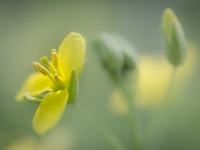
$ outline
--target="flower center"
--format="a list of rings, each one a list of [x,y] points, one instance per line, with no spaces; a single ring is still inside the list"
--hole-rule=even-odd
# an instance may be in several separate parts
[[[55,85],[58,89],[62,89],[61,90],[66,88],[66,87],[65,83],[60,74],[58,67],[58,55],[55,49],[52,49],[51,54],[51,60],[50,62],[46,56],[45,56],[40,59],[40,63],[41,62],[45,65],[46,65],[47,68],[46,68],[41,64],[37,62],[33,62],[33,66],[34,68],[45,76],[49,77],[49,78]]]

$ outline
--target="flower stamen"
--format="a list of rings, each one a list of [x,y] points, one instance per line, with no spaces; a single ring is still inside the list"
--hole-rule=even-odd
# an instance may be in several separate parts
[[[49,75],[49,71],[43,66],[39,63],[37,62],[33,62],[33,66],[34,68],[45,76],[48,76]]]
[[[41,62],[45,64],[52,73],[56,73],[57,71],[55,67],[54,69],[54,67],[50,62],[46,56],[45,56],[41,58],[40,61]]]
[[[57,69],[58,65],[58,55],[56,51],[55,52],[53,48],[51,55],[52,62],[53,66]]]
[[[52,49],[51,52],[51,53],[56,52],[56,49]]]
[[[33,62],[33,67],[38,71],[44,75],[49,77],[50,80],[56,85],[57,89],[62,89],[66,88],[65,82],[64,81],[60,75],[58,74],[60,74],[58,68],[58,55],[55,49],[52,49],[51,51],[51,55],[52,63],[47,59],[49,58],[45,56],[40,59],[41,62],[48,67],[48,70],[43,66],[39,63],[37,62]]]
[[[64,81],[61,76],[60,76],[57,74],[55,74],[54,77],[57,82],[64,88],[66,88],[65,82]]]
[[[54,73],[50,72],[43,66],[39,63],[37,62],[33,62],[33,66],[37,71],[41,73],[45,76],[48,76],[51,81],[60,89],[64,89],[66,87],[62,78],[61,78],[56,72],[54,76]]]

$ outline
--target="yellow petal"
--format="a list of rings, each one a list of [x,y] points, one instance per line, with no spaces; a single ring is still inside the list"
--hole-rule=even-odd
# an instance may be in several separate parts
[[[42,134],[49,130],[50,129],[55,126],[60,119],[63,113],[67,103],[68,96],[67,89],[58,91],[54,92],[51,92],[46,95],[39,106],[35,113],[33,120],[33,126],[35,130],[36,131],[40,134]]]
[[[21,100],[23,100],[24,95],[27,91],[31,96],[32,94],[32,96],[40,94],[46,91],[51,89],[52,83],[50,79],[46,76],[45,76],[40,73],[34,73],[30,75],[26,80],[19,93],[17,94],[16,99],[20,101]]]
[[[80,34],[76,33],[70,33],[63,41],[60,46],[58,52],[58,59],[59,57],[58,67],[62,76],[66,83],[68,83],[71,75],[72,69],[76,69],[78,76],[80,75],[82,69],[85,53],[85,42],[83,38]]]

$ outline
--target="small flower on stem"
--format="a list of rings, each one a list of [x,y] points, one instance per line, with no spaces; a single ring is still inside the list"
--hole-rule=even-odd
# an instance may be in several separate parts
[[[51,61],[49,61],[47,57],[42,57],[40,60],[45,66],[37,62],[33,62],[33,66],[38,72],[30,75],[25,82],[21,90],[16,97],[18,101],[26,100],[27,101],[41,103],[35,113],[33,120],[33,127],[38,133],[42,134],[49,130],[57,124],[61,117],[67,104],[68,103],[72,103],[75,101],[78,84],[78,79],[80,76],[83,66],[85,54],[85,42],[83,38],[80,34],[76,33],[70,33],[62,42],[57,53],[54,48],[51,52]]]

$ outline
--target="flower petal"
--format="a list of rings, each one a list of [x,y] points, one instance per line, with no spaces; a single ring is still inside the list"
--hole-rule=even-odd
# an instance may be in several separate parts
[[[58,91],[54,92],[51,92],[46,95],[39,106],[35,113],[33,120],[33,126],[36,131],[41,134],[45,133],[47,131],[57,124],[56,123],[60,120],[60,119],[64,111],[64,109],[67,103],[68,96],[67,89]]]
[[[58,52],[58,56],[59,60],[58,65],[61,75],[67,84],[69,82],[71,75],[72,69],[74,69],[77,71],[78,77],[80,74],[82,69],[85,53],[85,42],[83,38],[80,34],[76,33],[70,33],[63,41],[60,46]]]
[[[43,75],[40,73],[32,73],[26,80],[20,91],[17,95],[16,98],[18,101],[23,100],[24,96],[24,94],[28,92],[28,93],[30,93],[28,94],[33,96],[38,95],[44,92],[52,89],[52,84],[51,80],[47,77]]]

